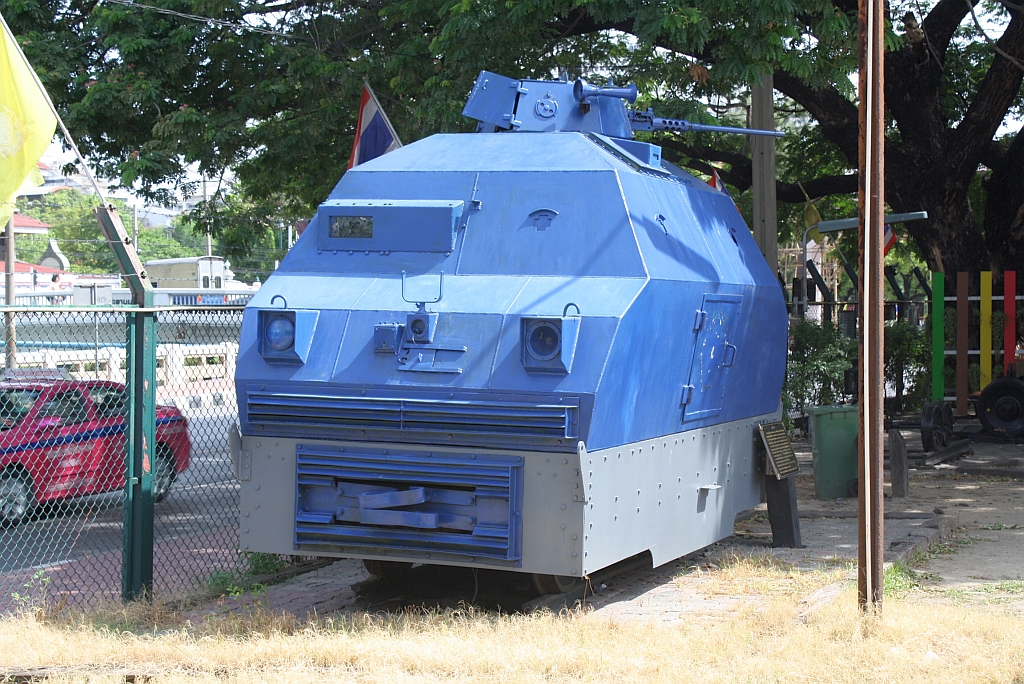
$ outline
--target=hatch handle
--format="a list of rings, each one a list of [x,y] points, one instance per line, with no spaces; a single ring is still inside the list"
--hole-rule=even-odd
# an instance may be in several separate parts
[[[721,367],[731,367],[735,360],[737,350],[736,346],[726,342]]]

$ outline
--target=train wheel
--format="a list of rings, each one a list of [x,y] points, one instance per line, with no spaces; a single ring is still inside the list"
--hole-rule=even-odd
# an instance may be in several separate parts
[[[574,577],[539,574],[533,574],[532,576],[534,587],[540,595],[566,593],[577,589],[583,585],[583,579]]]
[[[1013,378],[1001,378],[992,382],[982,391],[977,404],[977,414],[984,428],[990,432],[1003,433],[1010,437],[1018,437],[1024,435],[1024,381]]]
[[[922,444],[925,451],[934,451],[951,444],[953,437],[953,427],[954,419],[951,406],[945,401],[925,404],[922,414],[921,427]]]
[[[955,419],[952,406],[949,402],[942,401],[941,404],[941,416],[943,440],[943,446],[948,446],[953,442],[954,436],[954,425]]]
[[[941,409],[939,403],[927,403],[923,406],[921,425],[921,436],[923,449],[927,452],[935,451],[942,446]]]
[[[405,562],[387,561],[364,559],[363,564],[366,571],[386,582],[400,581],[407,577],[412,568],[413,564]]]

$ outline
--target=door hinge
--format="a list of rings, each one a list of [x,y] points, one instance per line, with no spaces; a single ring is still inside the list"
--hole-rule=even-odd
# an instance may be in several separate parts
[[[694,385],[685,385],[683,388],[681,397],[680,406],[684,406],[688,404],[693,400],[694,390]]]
[[[703,310],[697,310],[695,315],[695,319],[693,329],[695,332],[701,330],[704,326],[706,322],[707,318],[707,312]]]

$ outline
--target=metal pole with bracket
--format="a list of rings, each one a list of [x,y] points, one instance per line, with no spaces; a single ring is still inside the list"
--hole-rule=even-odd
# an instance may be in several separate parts
[[[153,477],[155,434],[157,320],[153,308],[153,288],[142,266],[131,239],[124,228],[116,211],[111,205],[96,209],[97,220],[107,241],[112,248],[139,309],[127,312],[127,376],[130,399],[127,431],[126,478],[123,543],[122,599],[128,601],[151,596],[153,572],[153,532],[154,518]]]

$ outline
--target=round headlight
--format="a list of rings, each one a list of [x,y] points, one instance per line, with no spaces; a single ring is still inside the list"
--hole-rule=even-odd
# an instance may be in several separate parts
[[[294,344],[295,331],[294,324],[287,318],[279,317],[271,320],[267,325],[265,333],[265,338],[267,343],[270,348],[276,351],[284,351],[290,348]]]
[[[561,344],[561,335],[556,326],[549,322],[538,322],[529,328],[526,338],[527,351],[537,360],[546,361],[554,358],[559,353]]]

